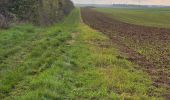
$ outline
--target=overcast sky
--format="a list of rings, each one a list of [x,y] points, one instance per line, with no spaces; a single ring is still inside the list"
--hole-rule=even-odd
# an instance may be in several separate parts
[[[71,0],[75,3],[86,4],[108,4],[119,3],[123,4],[121,3],[126,4],[139,4],[140,2],[140,4],[155,5],[170,5],[170,0]]]

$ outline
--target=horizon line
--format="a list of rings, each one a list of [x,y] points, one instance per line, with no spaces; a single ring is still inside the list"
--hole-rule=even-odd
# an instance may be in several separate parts
[[[125,3],[115,3],[111,4],[105,3],[106,4],[102,3],[104,4],[100,3],[73,3],[75,4],[79,4],[84,5],[82,4],[87,5],[137,5],[142,6],[142,5],[146,6],[144,5],[149,6],[169,6],[170,8],[170,5],[163,5],[159,4],[161,5],[155,4],[139,4]]]

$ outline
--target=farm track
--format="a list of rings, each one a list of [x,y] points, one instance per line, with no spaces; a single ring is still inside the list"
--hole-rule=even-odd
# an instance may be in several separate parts
[[[81,11],[82,18],[84,22],[85,23],[91,27],[95,29],[100,31],[108,36],[109,36],[112,41],[113,44],[120,50],[121,56],[127,57],[126,59],[130,60],[130,61],[135,63],[138,65],[137,69],[140,69],[148,73],[151,77],[153,81],[153,85],[156,87],[165,87],[168,91],[162,95],[168,100],[170,100],[170,75],[169,71],[170,63],[170,53],[168,49],[170,45],[170,29],[161,28],[151,27],[136,25],[131,24],[119,21],[112,18],[103,13],[92,10],[93,9],[82,8]],[[144,55],[138,52],[136,48],[141,47],[148,47],[146,46],[151,45],[151,47],[158,51],[155,55],[152,56],[152,53],[150,56]],[[159,59],[156,59],[156,55],[158,55]],[[151,90],[150,95],[153,95]]]

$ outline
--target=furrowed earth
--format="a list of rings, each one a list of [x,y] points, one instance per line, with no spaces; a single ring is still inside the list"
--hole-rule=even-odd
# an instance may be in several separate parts
[[[124,58],[139,65],[135,68],[140,69],[141,69],[149,74],[154,82],[153,85],[156,87],[163,87],[167,89],[167,91],[163,94],[167,99],[168,100],[170,99],[170,74],[169,70],[170,66],[170,29],[147,26],[137,25],[124,22],[115,19],[110,17],[109,15],[101,12],[96,11],[93,9],[86,8],[82,8],[81,10],[82,18],[84,22],[85,23],[91,27],[105,34],[111,39],[113,44],[120,50],[121,56],[117,58]]]

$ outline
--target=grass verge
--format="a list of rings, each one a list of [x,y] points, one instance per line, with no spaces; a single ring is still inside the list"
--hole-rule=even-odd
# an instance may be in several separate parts
[[[1,70],[0,85],[0,98],[7,100],[40,100],[44,99],[51,100],[57,99],[61,100],[66,99],[102,99],[112,99],[117,100],[121,99],[140,100],[156,100],[163,99],[158,96],[162,90],[152,86],[152,83],[146,73],[136,70],[133,68],[135,65],[125,59],[119,58],[119,55],[116,49],[115,50],[107,37],[83,24],[80,17],[79,9],[75,9],[65,21],[52,27],[45,29],[39,29],[32,26],[20,26],[16,28],[1,32],[0,34],[5,36],[1,38],[6,42],[0,42],[0,44],[5,47],[1,49],[3,52],[14,52],[12,53],[7,53],[9,56],[4,56],[5,53],[0,53],[1,61],[0,66]],[[14,41],[18,41],[18,42],[8,47],[9,44],[12,37],[9,37],[12,35],[17,35],[18,38],[14,38],[13,42]],[[152,95],[149,95],[150,91],[154,91]],[[29,31],[25,32],[25,31],[29,27]],[[24,38],[19,34],[24,34]],[[16,33],[12,33],[15,29]],[[16,50],[10,48],[18,48]],[[26,33],[30,31],[30,34]],[[8,44],[8,45],[2,44],[4,43]]]

